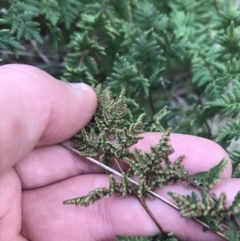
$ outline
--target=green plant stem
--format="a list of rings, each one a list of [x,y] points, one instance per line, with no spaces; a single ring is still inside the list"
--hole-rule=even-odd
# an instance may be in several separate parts
[[[116,175],[120,177],[122,177],[122,174],[108,166],[98,161],[93,158],[89,157],[85,157],[86,159],[95,164]],[[222,238],[226,240],[228,240],[230,239],[220,232],[214,230],[208,225],[200,220],[196,218],[192,218],[192,219],[206,228],[210,230]],[[162,201],[166,204],[179,211],[179,208],[174,204],[170,202],[166,199],[162,197],[154,192],[150,190],[147,190],[148,194],[149,193],[156,198]],[[80,156],[82,155],[75,149],[62,143],[60,143],[60,145],[66,148]],[[139,186],[139,183],[130,178],[127,178],[129,182],[130,182],[135,185]]]
[[[152,98],[150,94],[149,95],[148,97],[150,105],[152,112],[153,117],[156,113],[156,111],[154,107]]]
[[[208,139],[212,139],[212,136],[211,129],[207,121],[208,120],[204,120],[204,122],[203,122],[206,127],[207,131],[207,135]],[[198,96],[198,101],[202,109],[204,109],[203,103],[202,102],[200,96]]]
[[[216,0],[212,1],[214,2],[214,7],[216,11],[218,17],[220,17],[220,13],[218,5]]]

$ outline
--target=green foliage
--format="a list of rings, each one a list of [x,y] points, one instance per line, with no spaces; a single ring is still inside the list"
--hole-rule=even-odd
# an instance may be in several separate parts
[[[231,91],[227,91],[225,94],[214,101],[206,103],[206,106],[209,107],[217,107],[219,108],[221,112],[226,113],[231,116],[236,116],[240,111],[240,82],[236,81],[233,81],[233,90]]]
[[[226,196],[223,192],[218,199],[214,198],[206,192],[201,192],[202,200],[200,200],[195,192],[192,192],[191,196],[187,195],[186,197],[176,193],[169,192],[168,194],[176,201],[180,209],[181,215],[183,217],[199,218],[206,223],[212,228],[217,231],[222,231],[223,227],[222,225],[224,221],[233,215],[240,213],[240,192],[238,192],[232,204],[228,209],[227,205]]]
[[[219,182],[221,178],[221,174],[223,170],[227,167],[229,163],[228,162],[226,159],[223,159],[219,164],[211,168],[209,171],[197,173],[191,176],[191,177],[194,181],[194,182],[200,186],[205,190],[211,189],[215,184]]]
[[[240,234],[238,234],[232,230],[227,230],[225,233],[226,236],[229,237],[229,241],[239,241],[240,239]]]
[[[218,142],[230,139],[232,139],[236,138],[236,139],[240,138],[240,123],[236,122],[238,121],[232,120],[230,121],[229,121],[225,127],[221,130],[216,139]]]
[[[34,18],[38,16],[39,12],[39,11],[36,6],[32,5],[30,5],[21,1],[15,1],[12,5],[11,2],[10,0],[8,3],[11,4],[8,10],[3,19],[3,23],[7,24],[7,23],[11,22],[11,29],[12,33],[16,33],[17,39],[21,39],[23,37],[26,39],[34,39],[41,43],[42,43],[42,39],[40,35],[39,23],[35,21],[34,22]]]
[[[121,236],[117,236],[117,241],[177,241],[177,239],[172,235],[174,234],[170,233],[166,236],[168,237],[162,237],[162,235],[158,235],[158,236],[153,238],[139,237],[133,237]]]
[[[97,111],[96,110],[94,121],[91,123],[78,134],[76,136],[75,148],[84,156],[95,156],[100,150],[101,152],[100,159],[103,163],[108,164],[111,158],[115,156],[118,158],[127,158],[130,154],[128,148],[133,145],[139,140],[143,138],[137,135],[143,132],[143,128],[142,121],[143,115],[139,116],[135,123],[126,125],[124,117],[127,113],[127,107],[125,103],[125,97],[123,91],[118,98],[119,99],[114,100],[111,96],[112,95],[109,88],[106,88],[99,96],[99,103]],[[96,92],[100,92],[100,87],[97,87]],[[116,143],[111,142],[115,139]],[[90,129],[90,133],[88,132]]]
[[[75,136],[75,143],[74,148],[82,155],[92,157],[96,156],[100,153],[99,160],[103,163],[110,166],[113,162],[121,165],[122,162],[127,164],[129,168],[126,172],[122,172],[122,179],[121,183],[117,183],[113,176],[109,176],[110,182],[109,193],[110,197],[114,192],[121,192],[121,198],[128,194],[137,193],[138,198],[142,198],[145,196],[149,196],[148,191],[164,185],[175,183],[187,178],[189,175],[182,164],[183,156],[179,157],[174,163],[170,162],[169,157],[174,151],[170,141],[170,129],[167,129],[157,145],[151,147],[151,151],[145,153],[135,148],[132,152],[128,149],[142,139],[143,127],[142,123],[144,115],[140,115],[134,124],[129,124],[126,118],[124,118],[127,114],[127,109],[126,100],[123,91],[117,99],[113,97],[109,88],[102,91],[99,85],[96,89],[99,101],[98,108],[91,122]],[[92,192],[90,194],[83,198],[71,199],[70,202],[79,203],[85,206],[89,195],[89,205],[92,201]],[[139,181],[139,186],[134,188],[128,178],[138,177]]]
[[[81,205],[86,207],[90,205],[90,204],[94,204],[97,200],[99,200],[108,194],[108,190],[104,188],[98,188],[93,191],[91,191],[88,195],[81,197],[76,198],[67,200],[62,203],[65,204],[70,204]]]
[[[177,202],[180,208],[181,214],[184,217],[195,217],[208,216],[213,217],[220,214],[221,215],[225,216],[227,212],[226,209],[226,195],[222,193],[216,203],[210,196],[203,192],[202,195],[203,200],[201,202],[199,199],[196,193],[192,191],[191,197],[189,194],[185,197],[175,193],[169,192],[168,194]]]
[[[100,103],[93,121],[76,136],[76,147],[82,155],[93,156],[99,154],[101,163],[108,164],[122,161],[130,167],[129,171],[124,171],[122,180],[118,182],[111,175],[109,190],[103,193],[99,190],[82,198],[70,200],[72,204],[87,205],[107,195],[114,195],[117,191],[121,197],[136,192],[138,198],[143,199],[150,195],[147,190],[183,180],[187,181],[190,186],[199,187],[208,191],[220,180],[225,161],[208,171],[190,176],[184,168],[181,157],[173,163],[169,163],[169,155],[174,151],[169,141],[169,127],[173,132],[184,133],[205,137],[218,142],[228,153],[232,160],[233,168],[233,177],[240,178],[240,124],[239,120],[240,104],[240,9],[233,0],[170,0],[166,1],[148,0],[98,0],[94,1],[60,0],[1,0],[0,5],[0,56],[2,64],[14,62],[30,63],[67,82],[85,82],[94,86],[103,85],[96,89]],[[163,139],[146,154],[138,150],[129,151],[129,148],[140,140],[142,131],[164,131]],[[203,219],[213,228],[220,231],[218,220],[210,219]],[[240,239],[238,234],[229,230],[224,233],[232,241]],[[140,178],[138,187],[131,184],[128,179],[137,174]],[[220,127],[219,120],[223,120]],[[209,199],[204,197],[205,203]]]
[[[22,50],[25,48],[19,44],[12,35],[10,31],[11,30],[6,29],[2,29],[1,31],[0,29],[0,48],[4,50],[9,50],[13,51]]]
[[[231,219],[234,215],[240,214],[240,191],[236,196],[231,206],[227,207],[226,195],[223,192],[218,199],[208,191],[220,180],[222,172],[228,164],[228,161],[224,159],[217,165],[213,167],[208,171],[189,175],[182,164],[183,156],[180,156],[173,164],[168,157],[175,151],[170,143],[170,129],[165,130],[158,144],[152,146],[149,152],[142,153],[142,151],[137,149],[130,151],[129,148],[135,144],[142,138],[143,127],[142,123],[144,115],[140,115],[136,122],[132,124],[127,121],[126,116],[128,112],[126,103],[126,99],[123,92],[117,98],[113,96],[109,87],[102,91],[100,85],[95,88],[98,95],[98,108],[91,122],[75,136],[75,148],[80,155],[89,156],[99,156],[99,161],[110,167],[115,163],[121,172],[121,181],[117,181],[113,175],[109,175],[109,188],[98,188],[91,192],[85,196],[71,199],[64,201],[64,204],[71,204],[87,206],[94,203],[107,195],[112,196],[116,193],[121,199],[127,195],[132,195],[142,202],[148,197],[153,197],[151,192],[160,187],[181,181],[187,181],[193,187],[202,191],[202,200],[200,200],[194,191],[191,196],[186,197],[176,193],[169,192],[169,194],[177,203],[182,216],[186,218],[198,218],[215,231],[225,232],[226,225],[233,226]],[[141,237],[132,238],[128,237],[121,237],[120,240],[141,240]],[[175,240],[175,238],[164,235],[158,240]],[[123,171],[121,167],[124,162],[128,168]],[[133,180],[133,177],[140,181],[136,184]],[[223,228],[222,222],[226,223]]]
[[[172,0],[165,2],[152,0],[148,1],[108,0],[88,1],[64,0],[30,0],[24,1],[16,0],[13,5],[11,0],[3,0],[0,16],[3,20],[3,29],[9,29],[9,34],[4,33],[0,48],[18,51],[20,45],[31,48],[26,40],[35,40],[45,44],[37,46],[44,53],[46,45],[52,46],[50,52],[59,54],[57,59],[64,60],[64,64],[51,63],[51,73],[55,73],[66,81],[71,82],[83,81],[92,84],[102,83],[104,87],[110,86],[114,94],[120,94],[121,89],[125,89],[128,102],[134,103],[131,107],[132,121],[136,119],[141,112],[146,113],[144,124],[146,130],[160,130],[164,127],[170,126],[174,131],[214,138],[226,148],[235,136],[225,133],[224,142],[217,138],[218,134],[208,124],[218,114],[234,117],[239,111],[239,89],[240,71],[239,45],[240,41],[239,28],[240,24],[239,15],[240,11],[232,1],[228,0],[206,1],[196,0],[192,1]],[[156,126],[156,116],[166,105],[168,109],[161,125]],[[14,38],[19,39],[19,47],[13,42]],[[5,40],[10,40],[7,46]]]

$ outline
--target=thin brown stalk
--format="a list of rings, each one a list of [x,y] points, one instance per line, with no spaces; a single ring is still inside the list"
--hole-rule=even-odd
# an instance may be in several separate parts
[[[131,188],[133,193],[134,193],[134,195],[137,199],[148,214],[156,225],[160,231],[163,236],[166,237],[167,237],[167,235],[160,224],[154,216],[148,207],[143,199],[139,198],[134,189],[135,188]],[[114,160],[122,174],[123,174],[123,171],[120,165],[118,160],[115,157]]]

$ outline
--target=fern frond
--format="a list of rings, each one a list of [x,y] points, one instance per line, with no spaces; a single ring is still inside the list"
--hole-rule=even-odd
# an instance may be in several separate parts
[[[98,73],[98,69],[96,60],[94,57],[90,56],[89,57],[90,53],[94,55],[98,55],[102,56],[106,54],[105,51],[104,47],[100,46],[100,45],[97,41],[90,37],[89,38],[88,32],[86,32],[82,34],[77,33],[73,35],[72,39],[68,45],[69,52],[65,59],[66,63],[67,63],[68,67],[72,68],[73,71],[80,71],[77,69],[81,68],[85,68],[83,67],[84,65],[87,70],[88,68],[88,73],[85,72],[85,75],[90,75],[94,76],[94,74]],[[89,78],[87,79],[91,79],[93,78]]]
[[[12,33],[16,33],[17,39],[19,39],[24,38],[28,40],[30,39],[34,39],[40,43],[43,43],[42,39],[40,35],[40,27],[39,29],[40,24],[36,21],[33,18],[38,17],[39,13],[39,9],[33,5],[29,5],[19,0],[17,0],[14,5],[13,3],[4,17],[4,22],[7,23],[9,22],[7,21],[11,21],[11,29]]]
[[[222,29],[226,29],[233,21],[238,27],[240,24],[240,10],[235,4],[233,1],[219,1],[219,7],[220,9],[219,14],[218,21],[215,22],[215,28],[219,30]]]
[[[46,19],[50,22],[52,26],[55,26],[58,22],[60,18],[60,14],[59,9],[60,8],[58,0],[42,0],[40,1],[39,2],[40,14],[43,15],[45,15]]]
[[[6,29],[2,29],[1,31],[0,29],[0,49],[3,50],[11,50],[12,52],[16,52],[18,50],[22,50],[25,48],[18,42],[17,42],[10,31],[11,30]]]
[[[191,195],[183,196],[179,194],[168,192],[168,193],[177,203],[180,209],[181,215],[183,217],[196,217],[207,216],[212,217],[222,215],[224,218],[227,210],[226,203],[227,205],[226,196],[223,192],[217,201],[215,201],[207,194],[203,192],[202,193],[202,201],[200,201],[196,193],[194,192],[193,191]]]
[[[228,91],[225,93],[220,97],[214,101],[208,102],[206,104],[206,108],[219,108],[221,112],[226,114],[229,116],[236,116],[240,111],[240,82],[235,80],[233,80],[233,91]]]
[[[95,84],[96,82],[96,81],[93,77],[87,70],[85,67],[80,67],[72,68],[68,66],[66,66],[65,71],[64,71],[62,79],[68,82],[72,82],[76,83],[81,82],[85,82],[91,84]]]
[[[240,42],[240,30],[237,28],[235,28],[234,20],[233,22],[232,20],[227,30],[226,34],[223,35],[218,37],[217,41],[221,46],[221,47],[217,53],[220,56],[225,56],[222,58],[226,59],[233,58],[238,58],[239,56],[238,52],[237,52],[240,46],[239,40]]]
[[[74,0],[67,0],[69,1],[61,0],[57,0],[58,4],[58,5],[60,8],[60,18],[59,16],[60,22],[62,22],[64,24],[67,29],[71,29],[70,28],[74,21],[78,16],[79,14],[79,10],[83,10],[84,8],[81,3],[80,1]]]
[[[150,131],[164,131],[164,129],[161,123],[162,119],[168,114],[171,112],[167,109],[166,105],[164,108],[163,108],[157,113],[153,116],[153,120],[151,124]]]
[[[135,15],[136,21],[140,28],[147,31],[147,30],[152,29],[157,32],[161,31],[166,29],[168,24],[169,19],[168,19],[167,15],[161,13],[154,4],[148,1],[144,0],[145,1],[140,1],[138,5],[137,3],[137,8],[135,11]]]
[[[90,192],[89,193],[88,195],[80,197],[67,200],[64,201],[63,204],[73,204],[77,206],[80,205],[86,207],[90,205],[90,204],[94,204],[97,201],[101,199],[108,194],[109,194],[109,191],[105,188],[98,188]]]
[[[107,78],[108,84],[111,88],[113,92],[117,93],[122,89],[126,89],[126,96],[129,98],[130,94],[127,87],[130,84],[134,85],[134,91],[138,93],[143,93],[147,96],[149,94],[148,89],[149,91],[149,84],[148,80],[138,73],[137,68],[135,64],[132,64],[123,57],[119,57],[117,54],[116,60],[114,63],[113,70],[112,74]]]
[[[227,167],[229,163],[228,162],[226,159],[223,159],[219,164],[213,167],[208,171],[204,172],[200,172],[192,175],[191,177],[194,181],[196,183],[200,186],[204,188],[206,190],[211,189],[214,185],[220,181],[223,170]]]
[[[232,230],[228,230],[223,233],[228,237],[229,237],[229,241],[239,241],[240,239],[240,234],[237,233]]]
[[[230,120],[222,129],[218,135],[216,139],[216,141],[221,143],[222,142],[227,140],[230,141],[232,139],[236,139],[240,138],[240,121]]]
[[[234,214],[239,214],[240,212],[240,190],[236,195],[233,202],[231,206],[230,205],[228,212],[229,210],[229,215]]]
[[[157,62],[161,60],[162,61],[166,60],[165,59],[162,55],[161,57],[161,51],[160,47],[157,42],[154,34],[153,30],[150,30],[145,32],[139,37],[137,37],[135,43],[134,42],[132,51],[133,57],[137,62],[144,63],[151,61],[152,62],[156,61]],[[153,55],[153,53],[158,53],[158,55]]]

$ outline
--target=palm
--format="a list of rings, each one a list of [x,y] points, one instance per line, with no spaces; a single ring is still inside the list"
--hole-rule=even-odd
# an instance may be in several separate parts
[[[121,201],[117,197],[111,198],[106,198],[87,208],[83,207],[69,206],[62,205],[63,201],[72,197],[83,196],[96,187],[108,187],[108,177],[103,174],[103,170],[83,158],[77,156],[60,145],[53,145],[46,147],[36,148],[14,167],[19,176],[24,189],[22,198],[23,204],[23,223],[22,234],[30,240],[45,240],[47,236],[49,240],[57,240],[61,241],[70,240],[74,241],[81,240],[113,240],[116,234],[137,235],[153,235],[157,233],[157,229],[139,203],[132,196]],[[172,218],[166,219],[165,228],[169,229],[177,233],[182,233],[184,229],[188,229],[184,222],[180,221],[177,212],[157,200],[153,204],[150,200],[149,204],[157,209],[162,208],[161,215],[158,212],[157,215],[168,217],[171,212],[175,217],[175,221],[180,224],[173,229],[172,224]],[[145,139],[138,144],[138,148],[146,150],[160,138],[159,134],[153,133],[149,133],[145,135]],[[181,185],[175,186],[170,189],[174,189],[178,192],[184,192],[184,188]],[[161,190],[161,195],[166,197],[167,188]],[[199,230],[198,224],[191,224],[193,228]],[[199,169],[199,166],[193,165],[192,169]],[[229,175],[230,168],[223,174]],[[186,156],[186,165],[190,164]],[[191,142],[191,138],[184,141]],[[138,220],[138,225],[135,224],[136,220]],[[211,165],[214,163],[209,163],[206,165]],[[196,162],[201,159],[197,158]]]

